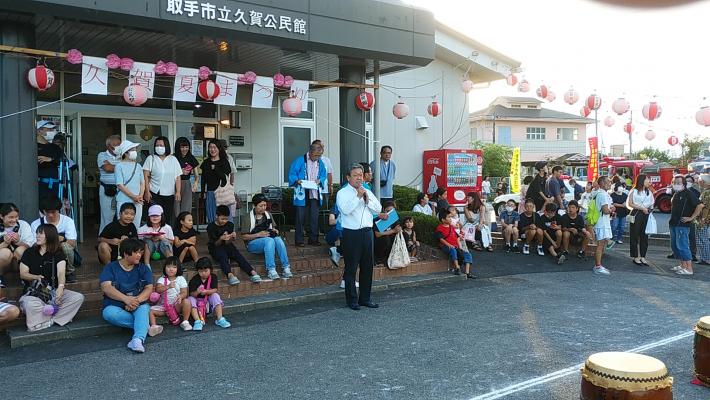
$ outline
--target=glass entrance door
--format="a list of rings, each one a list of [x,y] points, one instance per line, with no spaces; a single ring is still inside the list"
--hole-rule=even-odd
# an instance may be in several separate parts
[[[153,154],[153,144],[155,139],[161,136],[166,136],[169,140],[172,154],[174,143],[174,138],[171,131],[171,123],[167,121],[150,121],[122,120],[122,139],[140,144],[139,151],[140,155],[139,160],[141,164],[149,155]]]

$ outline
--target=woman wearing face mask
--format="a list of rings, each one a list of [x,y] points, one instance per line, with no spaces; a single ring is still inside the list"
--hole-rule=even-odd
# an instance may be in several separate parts
[[[231,167],[227,158],[226,151],[219,144],[217,140],[213,139],[208,142],[208,157],[206,157],[200,167],[202,175],[201,184],[201,189],[202,197],[205,198],[206,218],[208,223],[214,222],[215,218],[217,205],[214,191],[220,186],[224,185],[228,182],[231,172]]]
[[[689,235],[690,227],[701,212],[703,207],[698,198],[694,193],[687,189],[684,177],[679,175],[674,178],[673,183],[674,194],[671,200],[671,216],[669,221],[671,241],[671,247],[676,258],[681,260],[680,265],[673,267],[671,270],[680,275],[693,275],[692,257],[690,249]]]
[[[175,212],[176,216],[183,212],[192,212],[193,192],[197,191],[199,179],[198,170],[199,163],[191,152],[191,148],[189,140],[185,137],[181,137],[176,140],[175,147],[175,156],[178,161],[182,171],[181,177],[181,199],[175,203]],[[190,186],[190,180],[192,174],[194,177],[194,183]]]
[[[619,182],[614,185],[614,191],[611,195],[612,200],[615,211],[611,222],[612,230],[614,236],[612,240],[619,244],[623,243],[622,239],[623,237],[626,220],[626,216],[628,215],[628,210],[626,207],[626,203],[628,196],[625,192],[623,184]]]
[[[145,188],[144,176],[141,168],[137,161],[137,149],[140,145],[126,140],[121,143],[116,149],[117,156],[121,157],[121,161],[115,167],[115,176],[118,192],[116,196],[117,208],[117,219],[121,218],[120,214],[121,206],[125,203],[133,203],[135,207],[135,213],[134,224],[137,228],[140,226]]]
[[[161,136],[154,140],[154,154],[148,157],[145,161],[143,167],[144,179],[149,185],[144,194],[144,199],[147,204],[156,204],[161,206],[164,211],[163,217],[165,222],[172,224],[174,216],[174,208],[175,202],[181,202],[181,180],[182,170],[178,161],[170,152],[170,144],[167,137]]]

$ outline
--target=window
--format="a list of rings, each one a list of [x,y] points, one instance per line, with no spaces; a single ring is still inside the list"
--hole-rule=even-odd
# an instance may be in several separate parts
[[[546,138],[546,128],[534,127],[527,127],[526,130],[526,139],[529,140],[545,140]]]
[[[470,131],[471,139],[472,142],[478,140],[478,131],[477,127],[472,127]]]
[[[578,129],[576,128],[557,128],[557,140],[575,141],[578,140]]]
[[[528,105],[527,108],[530,109],[536,109],[539,108],[535,105]]]
[[[291,164],[297,157],[301,157],[307,152],[312,140],[314,139],[312,127],[286,126],[282,126],[283,154],[282,164],[283,166],[283,182],[288,182],[288,172]]]
[[[522,108],[521,105],[517,104],[513,104],[512,103],[511,108]]]

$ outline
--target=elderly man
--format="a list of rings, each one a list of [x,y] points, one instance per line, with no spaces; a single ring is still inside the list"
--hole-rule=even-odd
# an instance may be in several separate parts
[[[97,157],[97,165],[99,170],[100,180],[99,194],[100,214],[100,219],[99,234],[111,222],[116,214],[116,202],[115,198],[117,191],[115,176],[115,167],[120,161],[120,155],[116,154],[116,150],[121,143],[121,138],[117,135],[111,135],[105,141],[106,151],[99,153]]]
[[[695,238],[696,240],[699,259],[697,263],[701,265],[710,265],[710,174],[701,174],[698,180],[698,183],[701,190],[700,201],[703,206],[701,213],[697,221],[696,234]]]
[[[56,127],[51,121],[42,120],[36,123],[37,156],[38,168],[38,189],[39,199],[50,197],[58,197],[59,179],[59,165],[63,158],[63,153],[60,147],[51,142],[56,134]]]
[[[380,157],[380,170],[379,181],[373,184],[380,184],[380,200],[382,203],[393,200],[393,186],[396,174],[396,163],[391,159],[393,151],[391,146],[387,145],[381,146]],[[370,165],[370,169],[374,171],[374,166],[375,160]]]
[[[307,209],[309,213],[309,238],[308,245],[320,246],[318,239],[318,215],[322,200],[322,191],[327,183],[327,171],[323,162],[320,158],[322,153],[322,147],[316,144],[311,144],[308,153],[295,159],[290,166],[288,175],[290,187],[293,187],[293,204],[296,209],[295,244],[300,247],[305,246],[303,230],[305,224]]]

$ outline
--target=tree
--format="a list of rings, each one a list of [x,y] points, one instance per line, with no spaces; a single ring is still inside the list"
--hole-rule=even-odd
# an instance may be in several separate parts
[[[507,146],[497,144],[487,143],[485,144],[479,141],[472,143],[473,148],[482,150],[483,154],[483,176],[502,177],[506,177],[510,175],[510,165],[512,157],[513,149]]]
[[[633,154],[633,159],[648,160],[670,163],[672,161],[668,153],[655,148],[647,147]]]
[[[707,147],[708,143],[707,139],[704,139],[699,136],[692,137],[686,134],[684,139],[681,144],[682,155],[680,161],[680,166],[686,166],[701,155]]]

